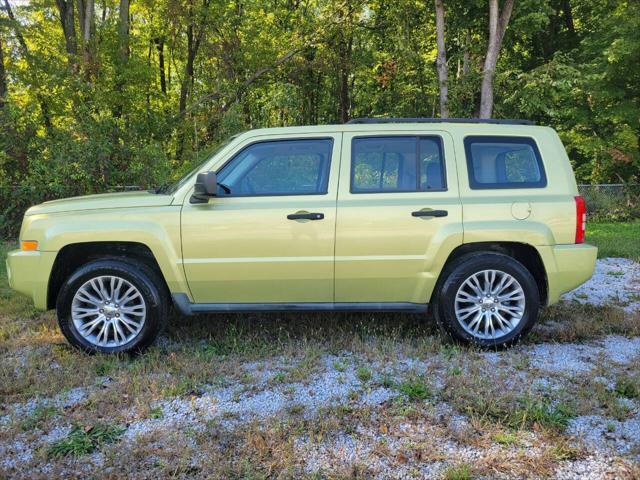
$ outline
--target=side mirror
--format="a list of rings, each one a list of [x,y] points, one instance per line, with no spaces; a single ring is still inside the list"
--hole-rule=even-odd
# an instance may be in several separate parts
[[[212,171],[204,173],[198,173],[194,189],[194,191],[190,199],[190,203],[195,204],[199,204],[208,203],[209,197],[216,196],[217,188],[217,180],[216,173]]]

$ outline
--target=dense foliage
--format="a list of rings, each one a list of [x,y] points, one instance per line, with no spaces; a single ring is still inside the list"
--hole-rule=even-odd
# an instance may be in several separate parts
[[[254,127],[341,122],[356,116],[437,116],[439,111],[434,2],[421,0],[131,0],[0,0],[0,183],[0,214],[11,220],[20,216],[23,206],[46,197],[104,190],[113,186],[159,184],[181,174],[207,150],[232,133]],[[555,127],[561,134],[582,182],[638,182],[640,173],[640,3],[636,0],[516,0],[497,64],[494,86],[494,117],[528,118]],[[484,55],[487,47],[488,9],[486,0],[444,0],[450,117],[477,116]]]

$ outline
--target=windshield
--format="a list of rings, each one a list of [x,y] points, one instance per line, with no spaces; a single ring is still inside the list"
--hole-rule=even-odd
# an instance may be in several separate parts
[[[200,163],[188,173],[175,182],[162,185],[153,191],[158,194],[172,194],[185,185],[191,176],[203,167],[203,165],[210,161],[214,157],[234,139],[239,135],[235,135],[230,137],[219,145],[214,151],[206,156],[205,160]]]

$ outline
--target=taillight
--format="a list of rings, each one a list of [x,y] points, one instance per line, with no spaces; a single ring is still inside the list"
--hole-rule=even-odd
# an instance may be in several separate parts
[[[576,221],[575,244],[583,243],[585,239],[586,221],[586,204],[584,198],[581,196],[574,197],[576,206]]]

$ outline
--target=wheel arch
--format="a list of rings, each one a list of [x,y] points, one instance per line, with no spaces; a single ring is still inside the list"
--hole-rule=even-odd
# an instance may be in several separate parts
[[[480,253],[485,252],[500,253],[515,259],[522,264],[531,274],[535,280],[539,290],[541,305],[546,305],[549,291],[547,273],[542,259],[537,249],[532,245],[526,243],[502,241],[496,242],[480,242],[466,243],[458,246],[450,253],[441,270],[436,286],[431,296],[430,303],[433,302],[434,296],[437,295],[441,284],[448,272],[448,268],[454,261],[463,256],[472,253]]]
[[[95,260],[107,258],[128,260],[134,260],[142,263],[157,273],[163,283],[162,287],[169,291],[166,279],[154,254],[150,248],[143,243],[128,241],[99,241],[68,244],[58,251],[50,273],[47,291],[47,309],[55,308],[57,296],[65,281],[72,273],[83,265]]]

